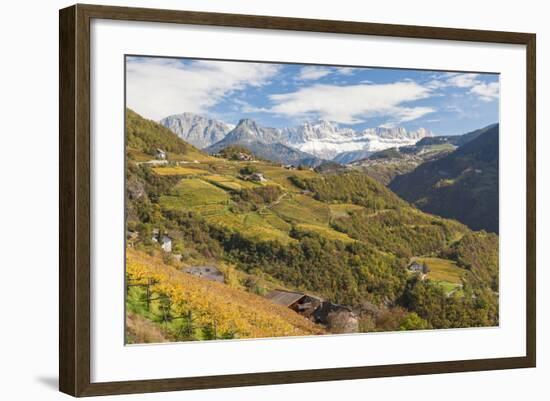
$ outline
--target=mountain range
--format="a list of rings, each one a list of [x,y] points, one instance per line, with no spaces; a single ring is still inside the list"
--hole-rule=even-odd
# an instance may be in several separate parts
[[[212,119],[193,113],[186,112],[180,114],[169,116],[161,120],[160,123],[175,133],[182,139],[196,147],[203,148],[207,147],[223,139],[235,126],[218,120]]]
[[[306,122],[296,127],[287,129],[289,133],[287,144],[304,152],[309,153],[321,158],[346,163],[362,158],[365,154],[393,147],[412,145],[421,139],[433,135],[428,131],[422,128],[416,131],[408,131],[403,128],[369,128],[359,132],[349,128],[340,128],[325,120],[313,123]]]
[[[295,164],[307,160],[309,165],[315,165],[325,160],[333,160],[340,163],[349,163],[366,157],[374,152],[393,147],[412,145],[421,139],[431,137],[431,132],[422,128],[415,131],[408,131],[403,128],[369,128],[362,131],[356,131],[350,128],[340,127],[326,120],[304,123],[295,127],[275,128],[264,127],[249,119],[243,119],[235,126],[213,119],[191,113],[184,113],[163,118],[160,123],[171,130],[183,140],[209,152],[216,152],[226,146],[235,145],[247,146],[258,156],[282,162]]]
[[[220,141],[204,149],[207,153],[217,153],[227,147],[234,145],[240,145],[245,147],[256,156],[263,159],[275,161],[286,164],[299,165],[306,165],[314,167],[322,164],[324,160],[281,143],[280,131],[273,128],[265,128],[260,126],[252,120],[248,119],[244,119]]]
[[[495,124],[460,135],[439,136],[424,137],[413,145],[410,145],[386,149],[373,153],[367,154],[365,158],[347,163],[350,168],[359,170],[387,186],[396,176],[409,173],[422,164],[429,161],[434,161],[447,155],[486,132],[495,126]],[[346,163],[344,160],[339,163]]]

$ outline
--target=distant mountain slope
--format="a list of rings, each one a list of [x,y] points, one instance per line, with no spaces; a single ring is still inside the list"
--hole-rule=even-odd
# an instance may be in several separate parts
[[[477,230],[482,229],[498,233],[498,216],[499,208],[498,197],[499,179],[498,175],[499,155],[499,125],[494,125],[487,128],[474,139],[466,143],[450,154],[440,159],[422,164],[410,173],[395,177],[389,186],[393,191],[403,198],[413,203],[423,211],[459,220],[470,227]]]
[[[201,149],[211,145],[223,139],[235,126],[216,120],[192,113],[187,112],[170,116],[160,120],[160,124],[168,128],[185,141]]]
[[[338,153],[332,160],[335,162],[342,164],[349,164],[359,160],[363,160],[368,158],[369,156],[373,154],[373,151],[367,150],[359,150],[355,151],[351,151]]]
[[[237,126],[220,141],[205,149],[207,152],[216,153],[229,146],[236,145],[240,145],[245,147],[257,156],[263,159],[274,161],[286,164],[315,166],[319,165],[324,161],[309,154],[290,147],[280,142],[281,136],[281,131],[277,129],[262,127],[255,122],[249,119],[244,119],[239,122]]]
[[[442,136],[426,137],[422,139],[415,144],[418,146],[422,146],[444,144],[450,144],[459,147],[476,138],[480,135],[495,127],[495,126],[499,124],[491,124],[491,125],[460,135],[452,135]]]
[[[350,168],[361,171],[387,186],[396,176],[408,173],[423,163],[443,157],[456,149],[456,147],[447,143],[442,144],[426,145],[422,146],[417,144],[398,148],[390,148],[371,154],[367,158],[349,163]]]
[[[340,155],[334,160],[343,163],[348,163],[353,168],[361,171],[382,183],[388,185],[396,176],[405,174],[410,172],[423,163],[441,158],[449,154],[459,147],[474,139],[496,125],[495,124],[461,135],[424,137],[413,145],[386,149],[373,153],[368,154],[360,160],[353,161],[351,163],[341,159]]]

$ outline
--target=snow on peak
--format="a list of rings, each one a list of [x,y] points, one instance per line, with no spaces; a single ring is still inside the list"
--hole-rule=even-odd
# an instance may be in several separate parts
[[[170,129],[183,139],[200,148],[205,148],[222,140],[227,136],[245,138],[249,141],[257,141],[265,143],[280,143],[320,158],[330,160],[341,154],[348,152],[374,152],[393,147],[412,145],[426,136],[432,136],[431,132],[423,128],[408,132],[404,127],[378,127],[356,131],[350,128],[340,127],[336,124],[327,120],[307,121],[295,127],[283,128],[271,128],[263,127],[253,120],[248,118],[241,119],[236,126],[195,114],[191,113],[182,113],[160,120],[162,124]]]
[[[341,128],[330,122],[321,120],[313,123],[307,122],[297,127],[289,129],[288,145],[321,158],[332,159],[339,154],[347,152],[366,151],[372,152],[394,147],[411,145],[426,136],[432,135],[429,131],[422,128],[414,131],[407,131],[404,127],[386,128],[381,127],[369,128],[359,132],[349,128]]]

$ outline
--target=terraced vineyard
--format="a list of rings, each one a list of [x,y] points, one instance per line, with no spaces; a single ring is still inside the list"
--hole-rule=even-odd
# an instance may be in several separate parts
[[[143,293],[135,292],[127,301],[128,308],[135,312],[145,313],[152,319],[161,315],[162,300],[170,300],[168,313],[173,316],[168,330],[163,330],[174,336],[184,323],[173,318],[192,312],[196,318],[194,322],[199,329],[193,330],[192,339],[202,339],[209,334],[205,329],[215,322],[217,334],[221,338],[252,338],[324,334],[323,329],[285,307],[273,304],[262,297],[232,288],[224,284],[201,279],[176,270],[171,266],[166,265],[160,258],[150,256],[134,250],[127,250],[126,274],[132,284],[146,283],[146,279],[152,279],[156,283],[150,288],[157,301],[153,301],[148,311],[144,311]]]

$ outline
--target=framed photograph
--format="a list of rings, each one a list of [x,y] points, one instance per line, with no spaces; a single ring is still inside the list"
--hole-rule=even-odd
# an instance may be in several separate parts
[[[87,396],[534,367],[536,362],[535,265],[535,34],[85,5],[76,5],[60,11],[60,390],[74,396]]]

